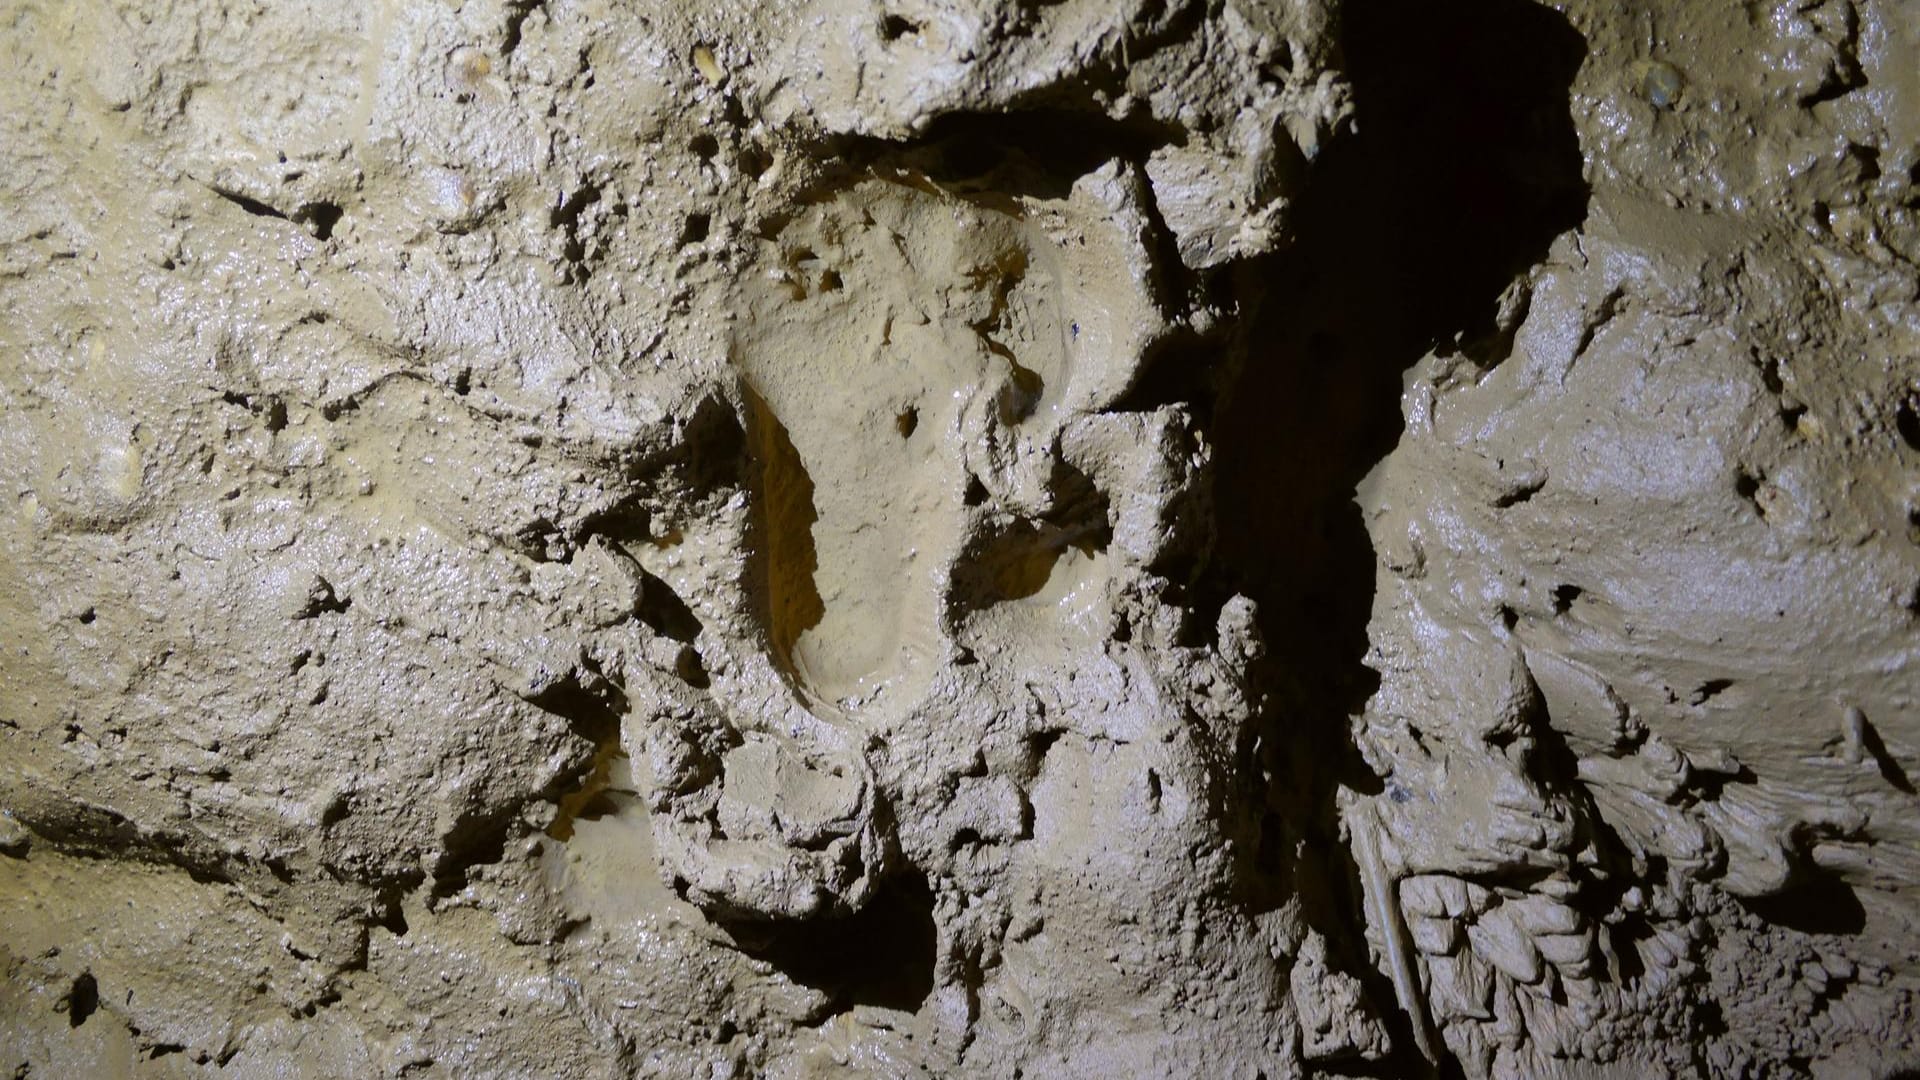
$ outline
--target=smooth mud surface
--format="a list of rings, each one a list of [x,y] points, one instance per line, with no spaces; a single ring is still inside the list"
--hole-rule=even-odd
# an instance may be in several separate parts
[[[0,553],[0,1069],[16,1077],[1898,1076],[1920,1053],[1920,7],[1899,0],[1426,5],[1408,0],[823,0],[775,5],[537,0],[0,4]]]

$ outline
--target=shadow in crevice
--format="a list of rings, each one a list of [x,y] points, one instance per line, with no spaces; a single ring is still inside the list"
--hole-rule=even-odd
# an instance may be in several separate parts
[[[1104,552],[1111,539],[1109,499],[1082,471],[1056,460],[1049,484],[1052,506],[1039,518],[1017,518],[1001,526],[978,529],[966,544],[951,571],[950,604],[956,616],[1036,595],[1051,581],[1057,563],[1072,548],[1088,558]]]
[[[1349,725],[1378,684],[1364,663],[1376,573],[1375,555],[1353,493],[1358,482],[1394,448],[1403,426],[1399,407],[1404,372],[1429,351],[1463,348],[1491,337],[1501,294],[1517,275],[1541,260],[1554,237],[1584,221],[1588,194],[1569,110],[1570,84],[1586,53],[1584,40],[1560,13],[1524,0],[1496,0],[1474,5],[1433,5],[1414,0],[1355,0],[1344,9],[1344,36],[1358,131],[1329,145],[1296,209],[1297,241],[1286,253],[1236,271],[1249,308],[1247,361],[1215,425],[1220,562],[1237,587],[1259,601],[1279,691],[1260,733],[1258,831],[1285,830],[1278,843],[1263,834],[1250,850],[1279,853],[1249,868],[1248,897],[1297,890],[1310,919],[1337,942],[1359,942],[1358,880],[1339,833],[1335,801],[1339,785],[1371,791],[1378,783],[1357,757]],[[1346,966],[1369,969],[1358,946]],[[1412,1044],[1404,1022],[1394,1034],[1401,1047]]]
[[[1811,935],[1847,936],[1859,934],[1866,927],[1867,913],[1855,890],[1835,874],[1821,870],[1807,876],[1805,880],[1777,894],[1738,900],[1745,909],[1759,916],[1771,925],[1784,927]]]
[[[741,951],[769,963],[796,983],[828,993],[836,1011],[864,1005],[910,1013],[919,1011],[933,991],[937,953],[937,930],[933,914],[933,896],[923,876],[903,875],[887,882],[860,912],[840,918],[793,924],[728,922],[727,928]]]
[[[758,480],[758,518],[755,523],[764,552],[766,618],[776,656],[787,675],[798,678],[794,650],[801,635],[818,624],[824,616],[824,604],[815,582],[819,564],[812,531],[817,518],[813,482],[784,425],[757,391],[750,386],[742,386],[751,417],[750,445],[761,471]]]

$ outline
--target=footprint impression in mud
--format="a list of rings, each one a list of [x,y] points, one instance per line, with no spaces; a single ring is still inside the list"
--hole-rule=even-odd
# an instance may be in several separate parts
[[[1054,245],[1019,216],[904,182],[871,178],[805,209],[769,243],[768,266],[749,288],[750,318],[732,346],[753,415],[753,441],[761,469],[761,554],[765,560],[768,630],[777,660],[811,710],[824,715],[897,717],[912,707],[951,648],[941,631],[943,597],[967,533],[969,483],[1013,491],[1045,481],[1018,476],[1022,446],[1057,426],[1079,326],[1061,312],[1061,274]]]
[[[1137,180],[1113,165],[1083,178],[1064,201],[969,200],[914,178],[873,176],[807,203],[763,246],[757,269],[743,283],[728,354],[739,378],[754,462],[746,612],[760,621],[766,656],[742,657],[682,712],[643,731],[661,864],[702,908],[743,917],[791,919],[859,910],[896,857],[881,793],[861,750],[866,734],[909,721],[943,669],[1004,609],[1026,606],[1027,630],[1085,600],[1097,561],[1070,549],[1076,537],[1106,529],[1105,506],[1086,477],[1060,463],[1063,430],[1122,391],[1156,319],[1145,293]],[[1063,501],[1078,515],[1059,523]]]

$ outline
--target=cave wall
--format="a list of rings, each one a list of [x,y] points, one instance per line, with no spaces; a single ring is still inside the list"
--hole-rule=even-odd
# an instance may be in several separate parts
[[[1300,1076],[1894,1075],[1918,1063],[1920,801],[1908,772],[1920,749],[1920,11],[1898,0],[1684,4],[916,0],[729,7],[571,0],[5,3],[0,151],[0,1061],[21,1076]]]

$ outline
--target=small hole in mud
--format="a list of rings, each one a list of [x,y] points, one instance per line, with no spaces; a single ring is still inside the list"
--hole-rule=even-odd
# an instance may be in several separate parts
[[[1035,732],[1028,737],[1024,762],[1032,773],[1037,775],[1051,751],[1065,733],[1061,730],[1051,729]]]
[[[400,904],[397,900],[390,900],[384,913],[376,920],[375,924],[387,930],[396,937],[404,937],[410,932],[410,927]]]
[[[1294,53],[1290,42],[1282,42],[1276,51],[1269,70],[1283,76],[1291,75],[1295,67]]]
[[[691,139],[690,148],[702,161],[710,161],[718,154],[719,148],[718,141],[712,135],[703,133]]]
[[[1564,614],[1570,610],[1576,600],[1582,595],[1583,591],[1581,587],[1570,584],[1563,584],[1556,587],[1553,591],[1553,606],[1556,614]]]
[[[764,175],[773,165],[773,157],[763,148],[757,145],[747,147],[740,152],[739,167],[750,178],[757,179]]]
[[[82,973],[75,981],[67,996],[67,1012],[71,1028],[79,1028],[98,1008],[99,1000],[97,981],[91,973]]]
[[[853,915],[810,923],[802,927],[753,924],[729,925],[741,951],[770,963],[792,982],[826,992],[837,1012],[863,1005],[905,1013],[918,1012],[933,990],[938,946],[932,893],[924,877],[914,872],[884,883],[863,910]]]
[[[882,37],[889,42],[893,42],[908,36],[918,34],[921,28],[917,23],[898,15],[887,15],[882,22]]]
[[[1764,358],[1757,349],[1750,351],[1763,383],[1769,392],[1777,396],[1784,392],[1785,384],[1781,374],[1781,362],[1776,358]]]
[[[1910,395],[1896,410],[1896,428],[1909,448],[1920,451],[1920,402]]]
[[[969,476],[963,499],[964,505],[968,507],[976,507],[982,505],[987,501],[989,493],[977,477]]]
[[[818,286],[818,291],[823,292],[837,291],[843,288],[843,280],[839,272],[830,269],[823,272],[820,276]]]
[[[696,213],[688,216],[685,222],[681,237],[681,244],[686,245],[697,244],[705,241],[709,234],[711,222],[711,215],[703,213]]]
[[[894,422],[896,429],[902,438],[911,438],[918,426],[918,408],[909,407],[897,415]]]
[[[89,607],[78,616],[78,621],[84,624],[92,624],[96,618],[96,612],[94,608]]]
[[[1760,479],[1745,469],[1740,469],[1736,474],[1734,485],[1736,493],[1745,499],[1751,500],[1755,498],[1760,486]]]
[[[1045,390],[1043,378],[1032,369],[1022,366],[1009,354],[1005,355],[1010,367],[1010,376],[999,400],[1003,419],[1009,422],[1017,421],[1031,416]]]
[[[293,221],[309,226],[315,238],[321,241],[329,240],[343,215],[343,208],[335,204],[324,202],[316,202],[303,207],[292,216]]]
[[[1197,335],[1189,333],[1170,337],[1149,347],[1143,355],[1132,382],[1113,407],[1117,410],[1147,412],[1164,405],[1179,403],[1200,410],[1207,409],[1212,396],[1210,379],[1217,366],[1210,359],[1210,346]],[[1316,332],[1310,337],[1308,361],[1317,366],[1321,364],[1338,365],[1341,357],[1338,340],[1324,333]]]
[[[675,664],[676,674],[689,685],[697,689],[707,689],[710,685],[710,677],[705,667],[703,659],[697,649],[689,645],[682,647],[677,654]]]

